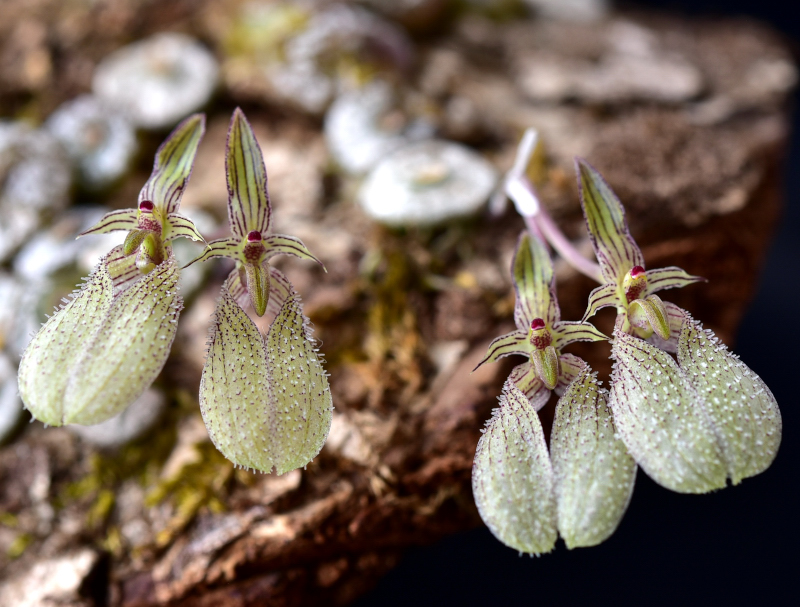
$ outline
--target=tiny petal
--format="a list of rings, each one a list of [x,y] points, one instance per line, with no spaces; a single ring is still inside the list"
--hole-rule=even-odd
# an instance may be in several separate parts
[[[580,341],[599,341],[603,340],[607,341],[609,338],[589,323],[583,322],[559,321],[553,325],[553,346],[559,350],[573,343]]]
[[[519,331],[516,331],[497,338],[492,341],[485,357],[476,366],[473,372],[483,365],[490,362],[494,362],[504,357],[517,354],[524,356],[528,356],[531,349],[526,335]]]
[[[233,238],[225,238],[212,241],[207,244],[206,249],[196,258],[187,264],[186,267],[198,262],[202,262],[215,257],[225,257],[236,260],[243,261],[241,254],[239,239]]]
[[[647,271],[647,288],[645,294],[649,295],[662,290],[674,288],[679,288],[699,282],[703,282],[707,280],[698,276],[690,275],[679,267],[672,266]]]
[[[193,221],[186,217],[178,213],[170,213],[167,218],[167,222],[164,239],[168,242],[177,238],[182,237],[188,238],[193,241],[206,242],[197,229]]]
[[[616,283],[608,283],[594,289],[590,294],[587,309],[582,320],[584,322],[603,308],[611,306],[622,306]]]
[[[656,295],[650,295],[644,300],[636,299],[631,302],[629,310],[629,320],[632,325],[654,331],[662,340],[666,341],[670,339],[671,330],[669,316],[662,300]]]
[[[263,316],[266,310],[269,294],[270,285],[268,269],[261,264],[251,264],[249,263],[244,265],[246,276],[246,284],[251,302],[258,316]]]
[[[651,478],[666,488],[683,493],[703,493],[726,486],[726,467],[707,411],[708,405],[670,355],[641,340],[616,329],[612,346],[612,356],[615,360],[609,401],[614,415],[614,422],[622,439],[633,457]]]
[[[549,346],[542,350],[534,350],[531,354],[531,360],[536,370],[536,374],[542,381],[547,389],[552,390],[557,386],[560,369],[558,354],[553,346]]]
[[[611,411],[604,394],[598,387],[595,375],[588,366],[584,366],[580,373],[557,403],[551,441],[551,451],[558,511],[558,529],[568,548],[594,546],[604,541],[615,531],[626,510],[632,494],[636,472],[636,464],[623,443],[617,439]]]
[[[92,227],[79,234],[78,238],[91,234],[101,234],[118,231],[134,230],[138,228],[138,212],[134,209],[124,209],[110,212],[105,215]]]
[[[273,234],[263,238],[263,243],[266,249],[265,259],[269,259],[276,255],[283,254],[314,261],[324,268],[324,264],[309,251],[299,238],[285,235]]]
[[[507,382],[500,399],[500,403],[479,442],[473,463],[472,485],[475,501],[482,519],[497,538],[506,545],[522,552],[533,554],[547,553],[553,549],[557,537],[553,471],[539,417],[523,393]]]
[[[708,404],[707,410],[720,442],[729,477],[737,485],[742,479],[756,475],[767,469],[775,458],[781,441],[782,427],[781,415],[775,398],[761,378],[726,348],[711,331],[703,331],[701,324],[687,315],[680,334],[678,349],[678,362],[694,386]]]

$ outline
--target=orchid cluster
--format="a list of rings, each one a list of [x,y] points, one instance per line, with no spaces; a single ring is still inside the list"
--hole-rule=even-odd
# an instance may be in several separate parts
[[[777,403],[764,382],[686,311],[656,295],[660,291],[689,285],[703,280],[675,267],[646,270],[643,255],[630,234],[622,205],[600,175],[582,159],[577,161],[582,207],[598,265],[581,258],[557,230],[541,205],[523,172],[537,139],[530,130],[521,144],[517,160],[504,185],[525,220],[529,231],[520,238],[511,271],[517,295],[515,319],[519,331],[495,339],[481,364],[517,353],[530,360],[514,368],[505,384],[500,401],[479,442],[473,468],[473,491],[480,514],[498,540],[522,552],[537,554],[552,551],[559,532],[568,547],[597,545],[611,535],[619,524],[632,493],[637,463],[658,484],[681,493],[704,493],[725,487],[729,478],[733,485],[768,468],[776,455],[781,437],[781,418]],[[580,324],[561,322],[553,289],[552,264],[544,244],[545,237],[575,268],[602,283],[591,294],[587,310]],[[601,389],[588,365],[559,349],[577,339],[594,341],[605,337],[585,321],[602,308],[612,306],[617,309],[611,355],[614,362],[609,391]],[[559,394],[549,453],[536,411],[547,403],[550,389]]]
[[[202,414],[213,442],[222,453],[237,465],[268,473],[275,467],[280,474],[305,465],[320,451],[330,429],[332,406],[327,378],[307,319],[303,314],[299,297],[283,274],[268,264],[273,255],[288,254],[317,261],[297,238],[270,233],[271,213],[264,160],[252,129],[241,110],[235,111],[229,128],[226,161],[229,218],[234,237],[211,242],[194,262],[222,256],[235,260],[236,265],[223,286],[210,331],[208,354],[202,376],[199,399]],[[101,423],[122,412],[148,388],[164,366],[174,340],[183,303],[179,293],[179,269],[170,243],[179,236],[205,242],[191,221],[177,211],[205,128],[205,116],[198,114],[185,119],[158,149],[152,174],[139,194],[138,208],[111,212],[80,236],[127,230],[124,243],[108,252],[82,286],[46,322],[27,347],[19,368],[20,395],[34,417],[49,425]],[[267,335],[262,335],[246,311],[250,307],[259,317],[268,313],[272,319]]]

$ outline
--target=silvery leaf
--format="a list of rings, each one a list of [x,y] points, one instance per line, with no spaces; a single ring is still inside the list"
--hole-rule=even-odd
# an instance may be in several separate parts
[[[709,330],[703,331],[701,324],[685,313],[686,317],[681,330],[678,345],[678,362],[707,404],[707,410],[721,444],[728,475],[735,485],[743,479],[758,474],[770,466],[777,453],[781,441],[782,421],[776,400],[765,383]]]
[[[539,554],[552,551],[557,537],[553,471],[542,428],[537,414],[523,393],[511,383],[507,381],[499,403],[478,444],[473,467],[472,481],[473,493],[480,515],[491,531],[501,542],[521,552]]]
[[[612,375],[610,402],[617,430],[632,456],[651,478],[668,489],[685,493],[702,493],[726,486],[726,467],[707,410],[708,405],[670,355],[642,340],[620,331],[618,322],[612,346],[612,357],[616,361]]]
[[[628,505],[633,489],[637,465],[623,444],[616,436],[611,410],[606,401],[604,392],[599,389],[595,375],[588,366],[584,366],[557,404],[551,440],[551,452],[558,512],[558,529],[568,548],[593,546],[603,542],[615,531]]]

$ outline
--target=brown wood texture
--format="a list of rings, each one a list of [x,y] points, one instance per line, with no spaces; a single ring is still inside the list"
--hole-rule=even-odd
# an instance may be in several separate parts
[[[328,274],[298,262],[281,265],[303,297],[328,362],[336,416],[328,445],[308,468],[279,477],[235,471],[211,446],[196,407],[207,322],[224,273],[220,268],[183,314],[173,354],[156,386],[170,397],[170,411],[147,438],[113,453],[99,453],[66,430],[32,425],[0,451],[0,511],[14,520],[0,529],[4,555],[21,536],[28,546],[15,559],[0,554],[4,597],[47,581],[40,573],[64,565],[79,581],[47,604],[145,606],[346,605],[398,562],[404,550],[480,524],[470,489],[472,459],[479,436],[512,362],[490,365],[470,374],[491,339],[512,328],[513,297],[507,268],[522,223],[512,210],[434,229],[390,231],[371,222],[352,202],[353,182],[329,171],[318,120],[282,107],[226,76],[184,205],[224,214],[224,174],[220,173],[225,127],[233,105],[243,103],[266,153],[277,230],[298,235],[328,265]],[[787,98],[793,84],[791,56],[771,31],[745,21],[690,22],[658,14],[627,14],[592,27],[530,20],[501,23],[470,15],[418,43],[416,66],[403,83],[435,101],[466,99],[474,112],[468,129],[443,112],[439,131],[479,148],[502,170],[509,168],[521,129],[533,125],[541,130],[546,156],[539,178],[542,198],[563,230],[588,252],[570,158],[580,154],[602,172],[627,207],[631,228],[650,268],[676,264],[709,282],[666,294],[730,344],[752,292],[781,204],[780,180],[788,127]],[[11,113],[30,103],[42,114],[87,87],[94,61],[126,41],[162,29],[181,29],[218,45],[221,13],[236,3],[190,1],[97,3],[87,12],[64,3],[10,1],[0,33],[0,65],[14,63],[14,70],[0,71],[0,108]],[[660,62],[676,56],[698,80],[694,89],[679,79],[672,94],[611,79],[612,96],[557,82],[538,86],[529,66],[547,63],[557,67],[556,74],[595,69],[614,53],[608,42],[626,31],[649,38]],[[592,284],[559,261],[556,272],[563,319],[580,319]],[[572,348],[606,378],[610,368],[607,343]],[[42,56],[4,32],[12,23],[40,33]],[[140,169],[113,201],[127,207],[146,174]],[[48,68],[26,76],[14,58],[45,57]],[[598,328],[609,333],[613,319],[608,311],[597,317]],[[552,417],[553,401],[541,415]]]

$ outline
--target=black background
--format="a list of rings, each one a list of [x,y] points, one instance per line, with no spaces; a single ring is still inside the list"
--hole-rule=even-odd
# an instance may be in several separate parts
[[[485,527],[449,538],[433,546],[409,550],[400,566],[385,577],[372,592],[355,603],[359,607],[406,605],[575,605],[587,603],[607,605],[799,605],[800,560],[794,553],[800,549],[800,491],[795,470],[800,459],[800,442],[797,437],[800,376],[800,192],[800,138],[795,125],[788,160],[784,170],[785,208],[760,281],[759,289],[740,330],[734,351],[767,382],[779,402],[783,418],[783,441],[777,459],[769,470],[740,484],[709,495],[681,495],[659,487],[639,470],[632,502],[617,532],[599,547],[568,551],[560,540],[554,552],[539,558],[521,557],[495,540]],[[652,6],[705,17],[747,15],[771,24],[788,38],[796,56],[800,42],[800,6],[792,0],[643,1],[626,3],[634,7]],[[800,118],[795,108],[793,124]]]

